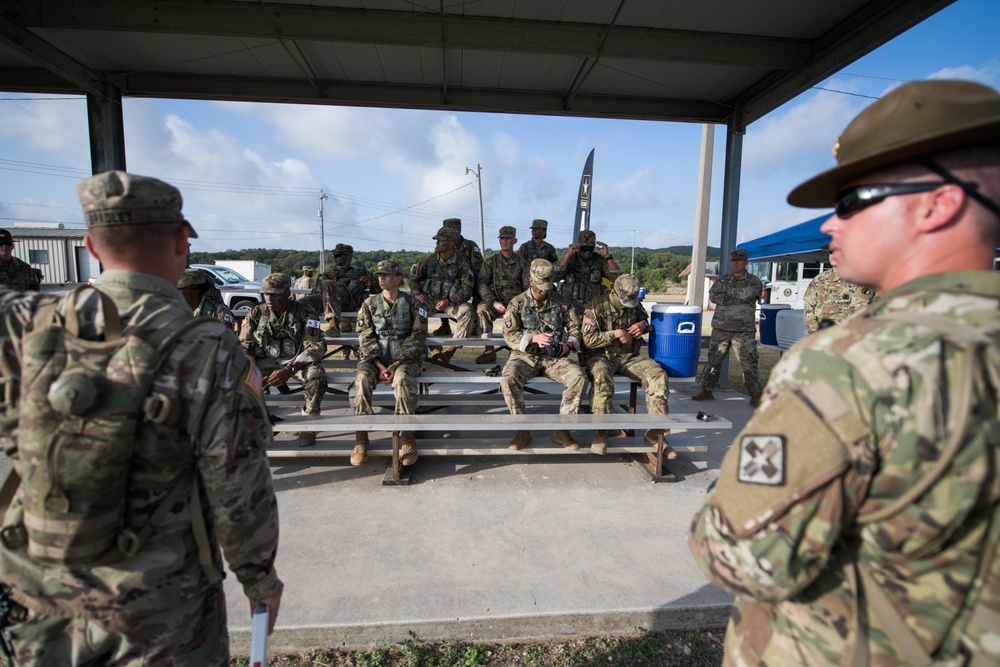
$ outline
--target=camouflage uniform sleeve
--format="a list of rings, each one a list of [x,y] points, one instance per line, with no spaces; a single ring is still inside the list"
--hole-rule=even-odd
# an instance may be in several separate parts
[[[728,276],[722,276],[713,283],[709,292],[709,298],[711,302],[717,305],[725,305],[728,303],[727,294]]]
[[[566,342],[572,346],[578,352],[582,347],[580,319],[580,314],[572,303],[567,299],[561,299],[561,306],[566,338]]]
[[[427,266],[433,254],[423,257],[411,270],[409,284],[414,295],[425,294],[425,289],[427,277]]]
[[[359,343],[360,361],[371,362],[381,357],[381,349],[374,328],[373,315],[378,298],[377,294],[365,300],[358,314],[356,323],[359,337]]]
[[[817,278],[811,281],[807,287],[803,297],[804,309],[803,315],[805,334],[812,334],[818,330],[820,301],[819,286],[820,277],[825,274],[820,274]]]
[[[609,280],[613,284],[618,277],[623,274],[620,263],[618,269],[612,269],[609,260],[601,255],[602,263],[602,273],[603,277]]]
[[[230,568],[243,586],[246,596],[251,600],[260,600],[274,593],[279,583],[274,563],[278,544],[278,512],[266,451],[271,442],[270,427],[259,391],[259,373],[251,361],[241,352],[233,335],[227,332],[219,340],[215,350],[207,350],[206,376],[193,383],[205,403],[200,423],[191,423],[191,433],[197,434],[198,466],[212,526]]]
[[[606,347],[614,340],[613,330],[609,331],[599,314],[597,304],[601,302],[599,299],[591,302],[584,313],[581,327],[584,346],[591,349],[597,349]]]
[[[326,352],[326,344],[318,322],[314,320],[317,323],[315,327],[305,326],[302,344],[302,352],[295,358],[298,360],[307,361],[318,364],[321,364]],[[310,320],[315,316],[306,309],[301,315],[306,320]]]
[[[525,304],[524,292],[511,300],[504,315],[503,322],[503,333],[505,341],[512,350],[518,350],[525,351],[531,335],[530,332],[525,332],[523,326],[521,314]]]
[[[420,314],[424,307],[414,300],[410,303],[411,317],[411,333],[404,341],[400,349],[399,356],[400,360],[422,363],[426,353],[427,320],[425,315]]]
[[[461,304],[466,302],[473,296],[474,284],[474,274],[473,269],[465,258],[458,256],[459,270],[459,277],[457,283],[453,286],[448,298],[454,304]]]
[[[245,317],[242,323],[239,334],[239,340],[244,350],[248,353],[253,353],[256,346],[256,342],[253,337],[253,333],[255,332],[261,317],[262,310],[259,306],[252,309],[249,314]]]
[[[561,261],[553,262],[552,282],[557,283],[561,280],[563,280],[569,271],[570,267],[576,256],[571,257],[564,263]],[[529,268],[529,274],[530,272],[530,266]]]
[[[478,285],[479,291],[479,295],[484,303],[488,305],[494,301],[499,300],[493,288],[494,274],[495,276],[494,267],[495,262],[493,259],[494,256],[484,262],[480,274]]]
[[[520,289],[524,291],[528,290],[530,286],[530,263],[525,260],[520,264],[522,264],[521,275],[521,284]]]

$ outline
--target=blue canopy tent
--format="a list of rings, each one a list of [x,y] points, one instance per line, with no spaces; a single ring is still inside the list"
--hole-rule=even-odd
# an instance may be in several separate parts
[[[830,242],[830,236],[819,231],[821,225],[834,214],[830,213],[777,232],[737,245],[737,249],[746,250],[750,261],[820,262],[828,261],[828,253],[820,249]]]

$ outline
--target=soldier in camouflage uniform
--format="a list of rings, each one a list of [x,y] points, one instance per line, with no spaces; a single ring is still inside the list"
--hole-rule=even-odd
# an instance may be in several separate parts
[[[293,289],[314,290],[316,286],[317,280],[313,275],[314,267],[305,264],[302,268],[302,275],[293,282]],[[299,300],[309,295],[305,293],[293,294],[294,299]]]
[[[668,395],[669,391],[667,374],[658,363],[640,354],[643,343],[642,336],[650,330],[648,314],[639,302],[638,295],[640,286],[638,278],[632,274],[624,274],[615,280],[611,293],[593,300],[584,312],[582,327],[584,349],[582,354],[584,365],[593,380],[592,414],[610,414],[615,390],[613,376],[619,373],[640,381],[643,386],[648,414],[668,414]],[[606,454],[608,431],[596,431],[591,447],[593,453]],[[655,449],[663,429],[650,429],[644,436],[645,442]],[[665,450],[669,458],[675,458],[676,454],[668,445]]]
[[[229,664],[226,608],[221,577],[221,550],[253,606],[261,602],[270,604],[272,628],[278,614],[283,586],[274,567],[278,541],[278,516],[266,452],[272,437],[260,393],[260,374],[240,348],[236,335],[215,322],[202,322],[184,331],[167,352],[153,383],[154,390],[171,409],[163,421],[144,421],[135,439],[125,503],[129,530],[139,530],[158,507],[167,510],[136,555],[97,566],[55,566],[36,561],[14,537],[23,505],[23,485],[4,520],[4,538],[0,544],[0,580],[13,600],[10,625],[3,630],[17,665],[196,665],[223,667]],[[187,239],[197,235],[181,214],[181,193],[160,180],[119,172],[108,172],[84,180],[77,188],[88,224],[87,248],[106,268],[92,284],[114,302],[126,330],[158,331],[192,315],[175,286],[186,264]],[[0,290],[0,355],[5,379],[18,380],[23,339],[39,309],[55,306],[63,313],[68,301],[57,295]],[[16,388],[0,410],[0,437],[16,471],[20,469]],[[100,300],[95,289],[75,303],[83,336],[100,341],[104,334],[104,318],[96,318]],[[203,524],[204,549],[196,546],[197,522]],[[174,501],[164,502],[178,484]]]
[[[327,391],[327,380],[322,364],[326,346],[321,334],[317,313],[302,301],[293,301],[290,297],[291,278],[287,274],[273,273],[265,277],[260,291],[265,303],[255,307],[243,321],[239,337],[246,352],[256,363],[264,375],[263,386],[282,389],[293,376],[302,384],[305,397],[304,414],[320,414],[322,397]],[[315,445],[316,435],[312,430],[298,433],[298,445],[303,446]]]
[[[460,237],[457,247],[457,252],[466,258],[472,268],[474,277],[473,294],[471,307],[475,313],[480,303],[479,286],[481,273],[484,263],[484,256],[478,245],[472,240],[461,237],[462,227],[462,221],[458,218],[449,218],[442,221],[442,225],[459,233]],[[442,319],[439,326],[432,334],[438,336],[446,336],[451,334],[450,320]]]
[[[604,284],[604,280],[613,283],[621,273],[621,268],[610,253],[606,244],[597,242],[595,233],[589,229],[579,232],[579,242],[570,244],[566,254],[554,267],[553,281],[564,280],[560,290],[562,295],[571,301],[581,314],[588,303],[596,298],[607,294],[609,290]]]
[[[223,303],[212,298],[214,284],[208,274],[201,269],[184,269],[183,277],[177,282],[177,287],[196,317],[207,317],[219,320],[225,324],[231,329],[236,330],[236,320],[230,309]]]
[[[343,311],[357,311],[361,304],[369,294],[375,281],[371,273],[362,267],[352,266],[353,254],[353,247],[339,242],[333,252],[335,265],[325,274],[319,276],[313,293],[305,299],[313,310],[324,312],[324,321],[322,327],[327,336],[334,338],[341,336],[341,315]]]
[[[574,307],[553,289],[552,264],[546,260],[536,258],[530,266],[530,288],[510,301],[504,315],[503,328],[505,339],[512,351],[502,373],[501,388],[510,414],[526,414],[523,393],[525,384],[532,378],[543,374],[565,385],[560,406],[560,414],[577,414],[587,379],[583,369],[567,356],[573,351],[579,351],[581,347],[579,316]],[[552,433],[552,440],[569,449],[579,449],[579,444],[567,430],[557,430]],[[520,450],[532,441],[531,431],[520,430],[510,444],[508,448]]]
[[[545,259],[553,264],[558,263],[558,257],[557,252],[554,246],[544,240],[547,236],[547,221],[543,219],[534,219],[531,224],[531,240],[525,242],[517,249],[517,254],[523,257],[529,266],[534,259]]]
[[[713,391],[718,386],[722,363],[732,346],[741,365],[746,389],[753,407],[759,405],[761,390],[758,374],[758,357],[755,320],[756,304],[762,293],[763,285],[757,277],[747,271],[747,254],[745,250],[736,250],[731,252],[732,273],[723,276],[712,285],[708,296],[716,306],[712,321],[712,331],[707,361],[701,377],[702,390],[691,398],[696,401],[714,399]]]
[[[482,300],[477,309],[480,331],[485,335],[492,333],[494,320],[505,313],[507,305],[513,297],[525,291],[529,286],[528,262],[512,250],[516,241],[516,229],[511,226],[502,226],[499,231],[499,239],[500,251],[486,260],[481,271],[479,283],[479,293]],[[491,364],[496,362],[496,352],[494,346],[488,346],[475,361],[480,364]]]
[[[396,399],[395,414],[416,414],[418,390],[417,380],[426,351],[426,310],[410,295],[399,290],[404,280],[401,265],[392,259],[380,261],[376,272],[382,291],[368,298],[363,304],[358,316],[358,325],[360,358],[357,377],[351,389],[351,402],[355,414],[373,414],[371,396],[377,383],[391,385]],[[418,455],[414,433],[408,430],[402,433],[401,464],[408,465],[415,463]],[[358,431],[351,459],[352,465],[361,465],[366,461],[369,444],[368,433]]]
[[[410,278],[411,293],[428,311],[428,315],[439,311],[457,320],[456,338],[470,337],[475,332],[476,322],[473,310],[467,302],[472,295],[474,280],[472,266],[457,250],[461,235],[447,227],[441,227],[433,238],[437,241],[434,252],[420,260],[413,268]],[[449,347],[435,355],[445,361],[449,361],[456,351],[456,347]]]
[[[708,577],[737,596],[726,639],[726,665],[1000,665],[1000,419],[1000,275],[991,270],[1000,231],[1000,93],[972,82],[939,80],[908,83],[883,96],[850,123],[834,148],[839,165],[799,185],[789,196],[790,204],[837,209],[823,225],[843,279],[875,289],[884,296],[864,313],[798,342],[774,369],[761,406],[725,456],[716,485],[693,523],[689,544]]]
[[[0,229],[0,287],[4,286],[10,289],[21,291],[32,290],[38,290],[40,286],[39,276],[34,271],[30,265],[13,256],[14,241],[9,231],[5,229]]]
[[[804,295],[804,325],[806,334],[813,334],[821,328],[838,324],[855,313],[864,309],[878,298],[878,294],[873,289],[857,285],[844,280],[837,274],[835,265],[831,262],[832,266],[815,277],[809,284]]]

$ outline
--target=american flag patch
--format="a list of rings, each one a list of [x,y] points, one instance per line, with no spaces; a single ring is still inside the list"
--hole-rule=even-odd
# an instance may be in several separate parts
[[[586,325],[592,326],[596,325],[596,320],[588,317],[589,318],[584,318],[583,323]]]
[[[244,384],[250,388],[258,396],[262,396],[263,386],[263,376],[255,363],[251,360],[247,375],[244,380]]]

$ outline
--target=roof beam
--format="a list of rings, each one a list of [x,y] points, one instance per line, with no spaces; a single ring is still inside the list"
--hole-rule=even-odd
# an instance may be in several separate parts
[[[132,0],[33,0],[12,14],[25,27],[35,29],[78,29],[312,40],[328,42],[363,43],[508,52],[552,54],[583,58],[600,56],[608,58],[687,62],[735,66],[755,66],[790,70],[803,66],[813,55],[809,41],[750,36],[617,26],[612,29],[602,25],[512,20],[451,14],[352,10],[344,8],[266,3],[263,8],[257,3],[216,0],[195,3],[178,0],[139,2]]]
[[[0,15],[0,42],[25,57],[73,84],[83,91],[90,93],[102,99],[106,99],[105,81],[100,75],[81,64],[36,35]]]

